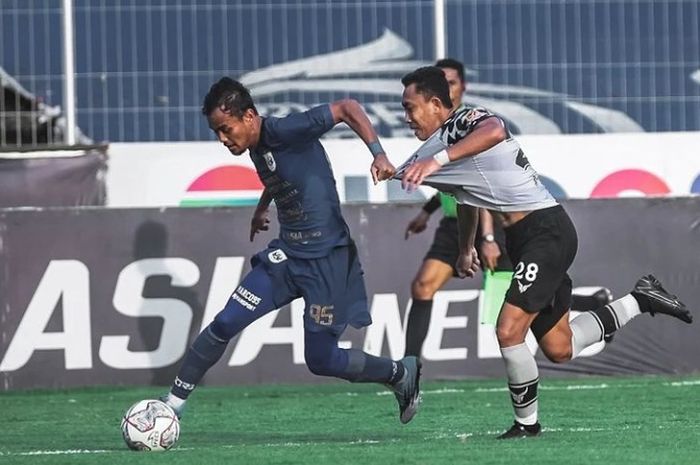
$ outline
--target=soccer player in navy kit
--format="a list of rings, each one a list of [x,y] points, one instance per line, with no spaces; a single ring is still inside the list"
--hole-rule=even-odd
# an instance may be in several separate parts
[[[514,274],[497,322],[497,336],[505,364],[515,421],[509,430],[500,435],[501,439],[537,436],[541,430],[538,415],[538,367],[525,343],[526,332],[531,329],[545,355],[554,362],[565,362],[574,358],[584,349],[611,334],[641,313],[668,314],[687,323],[692,323],[692,316],[683,303],[665,290],[657,279],[650,275],[640,278],[630,293],[596,310],[583,312],[569,323],[572,284],[567,272],[577,252],[577,236],[575,228],[568,215],[543,186],[519,145],[512,137],[499,117],[480,107],[469,107],[452,113],[448,85],[441,68],[423,67],[403,77],[404,92],[402,100],[407,122],[417,137],[425,143],[396,171],[405,188],[412,189],[423,183],[455,196],[458,203],[458,220],[460,253],[456,267],[460,276],[473,276],[478,261],[474,247],[477,208],[487,208],[505,227],[507,252],[514,266]]]
[[[401,423],[406,423],[413,418],[419,403],[420,362],[413,356],[397,361],[373,356],[356,349],[338,348],[339,337],[348,325],[358,328],[371,324],[361,266],[347,224],[342,216],[334,177],[325,151],[318,139],[342,120],[367,144],[374,158],[370,171],[375,182],[390,178],[394,172],[362,107],[355,100],[342,100],[281,118],[260,116],[247,89],[239,82],[229,78],[223,78],[212,86],[204,100],[202,111],[218,139],[234,156],[248,152],[265,187],[251,224],[250,239],[259,231],[267,229],[267,209],[271,201],[275,200],[280,228],[279,237],[251,259],[252,269],[243,279],[214,321],[196,338],[188,352],[165,400],[180,415],[185,401],[207,371],[222,355],[229,341],[253,321],[299,297],[304,297],[305,360],[310,371],[317,375],[337,377],[353,382],[373,382],[385,384],[394,391],[399,405]]]

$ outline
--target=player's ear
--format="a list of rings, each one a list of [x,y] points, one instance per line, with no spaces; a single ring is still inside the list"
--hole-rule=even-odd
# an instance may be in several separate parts
[[[429,102],[433,113],[436,113],[440,111],[443,106],[442,101],[436,96],[432,96]]]
[[[257,114],[252,108],[248,108],[243,114],[242,116],[242,120],[247,124],[252,124],[252,123],[257,115]]]

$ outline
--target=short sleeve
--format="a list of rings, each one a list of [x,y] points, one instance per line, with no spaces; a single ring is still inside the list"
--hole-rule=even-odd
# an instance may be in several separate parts
[[[301,143],[320,138],[324,134],[334,127],[335,123],[329,105],[326,104],[312,108],[304,112],[292,113],[285,117],[277,119],[270,119],[266,130],[271,139],[277,143],[290,144]]]
[[[477,124],[486,119],[493,117],[498,118],[502,125],[503,123],[502,119],[485,108],[481,107],[472,107],[462,112],[458,117],[458,124],[460,128],[464,128],[465,133],[467,134],[473,131]]]

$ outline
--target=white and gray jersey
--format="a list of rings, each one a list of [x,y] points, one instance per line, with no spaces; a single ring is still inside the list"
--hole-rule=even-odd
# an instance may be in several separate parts
[[[459,203],[501,212],[538,210],[557,205],[556,201],[542,183],[517,142],[509,134],[508,139],[481,153],[448,163],[439,170],[426,178],[423,183],[454,196]],[[417,160],[430,157],[454,144],[471,133],[479,122],[487,118],[497,117],[483,107],[466,107],[456,112],[433,134],[419,148],[406,162],[397,169],[396,178],[401,179],[405,169]]]

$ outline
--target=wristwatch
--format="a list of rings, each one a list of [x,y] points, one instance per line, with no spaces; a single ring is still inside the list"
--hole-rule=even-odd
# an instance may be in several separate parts
[[[491,233],[487,233],[489,234],[485,234],[482,238],[484,242],[488,242],[489,243],[495,242],[495,238],[493,234]]]

